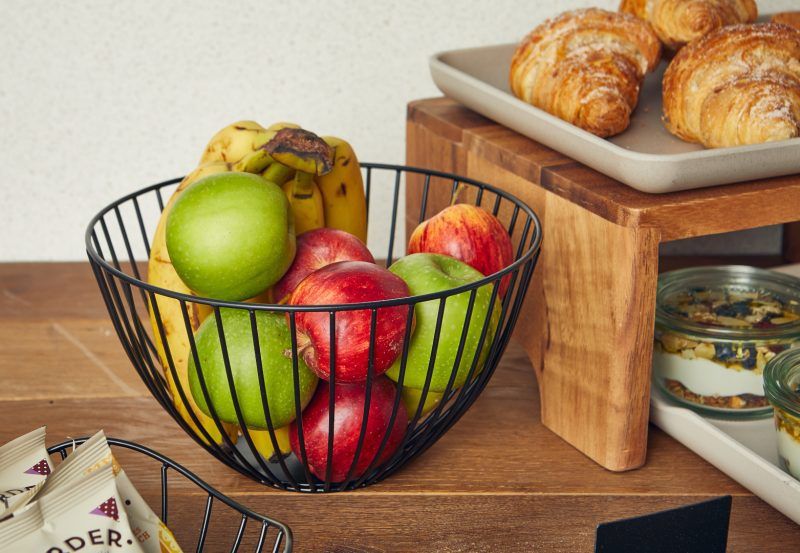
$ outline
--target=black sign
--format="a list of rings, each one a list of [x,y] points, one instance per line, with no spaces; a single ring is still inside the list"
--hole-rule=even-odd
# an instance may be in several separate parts
[[[713,500],[643,516],[599,524],[597,529],[595,553],[725,553],[726,548],[731,505],[731,496],[725,496]]]

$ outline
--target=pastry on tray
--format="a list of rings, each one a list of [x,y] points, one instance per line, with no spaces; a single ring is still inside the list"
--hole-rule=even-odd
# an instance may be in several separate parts
[[[771,22],[783,24],[791,26],[800,29],[800,11],[792,11],[790,12],[783,12],[775,14],[771,19]]]
[[[653,71],[660,59],[660,41],[645,22],[631,15],[591,8],[566,12],[536,27],[519,45],[511,61],[510,82],[512,91],[519,98],[600,137],[608,137],[624,131],[630,123],[630,116],[637,103],[641,83],[646,73]]]
[[[686,44],[723,26],[756,21],[758,13],[755,0],[621,0],[620,11],[633,14],[649,22],[660,39],[669,50],[677,50]]]
[[[700,143],[709,148],[736,146],[789,139],[800,135],[800,31],[785,25],[767,23],[724,27],[691,43],[679,51],[666,70],[663,81],[663,122],[670,132],[687,141]]]

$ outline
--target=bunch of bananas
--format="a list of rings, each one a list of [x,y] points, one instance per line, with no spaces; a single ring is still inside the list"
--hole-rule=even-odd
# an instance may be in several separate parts
[[[282,187],[290,203],[296,234],[326,226],[347,231],[367,242],[367,210],[360,166],[352,147],[342,139],[328,136],[320,138],[292,123],[277,123],[265,128],[253,121],[240,121],[225,127],[213,136],[202,155],[198,167],[186,176],[170,198],[161,215],[152,243],[148,267],[148,281],[155,286],[186,294],[193,294],[174,270],[166,246],[166,221],[170,210],[181,193],[191,184],[207,176],[228,171],[240,171],[258,174]],[[218,425],[197,406],[189,390],[188,363],[191,350],[182,307],[178,300],[156,294],[156,305],[150,305],[150,315],[156,347],[176,410],[197,435],[204,436],[191,417],[192,412],[213,442],[220,444],[225,441],[223,433],[235,444],[240,428],[224,422]],[[250,434],[260,454],[269,459],[276,453],[267,431],[251,429]],[[186,308],[192,332],[196,330],[212,310],[203,304],[187,303]],[[275,431],[281,455],[290,452],[288,428],[280,428]],[[266,293],[246,301],[269,302],[272,298]]]

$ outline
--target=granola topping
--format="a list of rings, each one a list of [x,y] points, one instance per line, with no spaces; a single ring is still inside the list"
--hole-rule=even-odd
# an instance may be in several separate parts
[[[727,288],[723,289],[696,287],[687,291],[675,294],[664,299],[661,306],[665,312],[705,326],[726,328],[749,329],[772,329],[800,320],[800,304],[795,300],[786,301],[766,291]]]
[[[768,405],[766,398],[758,395],[748,393],[730,396],[708,396],[697,394],[691,391],[678,381],[669,379],[664,379],[665,387],[674,395],[687,401],[698,404],[721,409],[746,409],[761,408]]]
[[[768,344],[720,342],[713,343],[697,341],[672,332],[662,332],[656,331],[656,341],[665,352],[678,354],[682,357],[688,359],[706,359],[717,363],[731,369],[752,371],[757,374],[761,374],[768,361],[784,350],[788,348],[790,344],[776,343]]]

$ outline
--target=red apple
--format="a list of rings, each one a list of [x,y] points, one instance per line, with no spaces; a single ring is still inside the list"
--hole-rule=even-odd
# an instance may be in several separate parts
[[[343,261],[328,265],[310,274],[296,287],[289,300],[291,305],[322,305],[349,304],[407,297],[411,294],[407,285],[400,277],[381,267],[364,261]],[[335,382],[360,382],[366,380],[370,357],[371,309],[337,311],[335,315]],[[329,381],[331,374],[330,357],[331,351],[329,311],[295,313],[298,350],[308,366],[322,378]],[[409,305],[377,308],[373,356],[373,375],[383,374],[390,367],[402,351]]]
[[[487,276],[497,272],[509,266],[514,260],[512,243],[507,231],[496,217],[479,207],[469,204],[455,204],[444,209],[416,227],[409,240],[408,254],[424,252],[448,255],[465,263]],[[509,274],[501,282],[499,291],[501,295],[505,293],[510,279]]]
[[[334,430],[331,466],[331,482],[345,481],[354,459],[363,422],[366,387],[366,383],[348,384],[336,383],[334,397]],[[366,430],[361,451],[351,477],[358,478],[364,474],[373,460],[387,432],[397,392],[392,382],[385,377],[378,377],[372,382]],[[318,388],[313,398],[302,414],[303,439],[307,462],[311,472],[320,479],[325,480],[328,458],[329,402],[329,386],[323,383]],[[390,434],[379,460],[374,466],[386,461],[397,449],[403,438],[408,420],[405,408],[401,400],[391,428]],[[296,420],[290,427],[290,441],[292,450],[297,457],[302,460],[299,444],[298,428]]]
[[[296,252],[293,262],[285,274],[273,287],[273,296],[276,301],[282,300],[288,296],[305,277],[318,269],[335,262],[342,261],[362,261],[374,263],[373,256],[361,240],[348,232],[329,228],[320,228],[300,234],[296,240]]]

